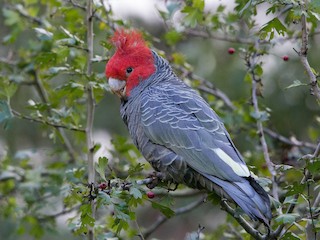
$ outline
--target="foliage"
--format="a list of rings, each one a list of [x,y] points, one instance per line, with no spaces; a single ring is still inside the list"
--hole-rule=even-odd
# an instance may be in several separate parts
[[[105,147],[94,138],[92,148],[87,141],[93,130],[88,123],[95,105],[100,109],[93,112],[96,119],[107,113],[105,126],[114,127],[116,121],[112,107],[108,110],[104,97],[109,90],[104,74],[104,65],[112,54],[112,47],[108,40],[116,27],[130,28],[134,23],[123,19],[117,19],[108,1],[93,1],[94,10],[89,20],[93,22],[93,33],[88,35],[88,1],[36,0],[14,0],[0,3],[2,7],[3,31],[0,61],[0,122],[2,129],[1,141],[6,141],[3,153],[0,148],[0,219],[1,225],[0,230],[7,239],[18,239],[26,235],[39,239],[49,236],[58,238],[61,218],[67,214],[67,228],[63,230],[74,240],[85,234],[91,239],[147,239],[165,220],[176,218],[200,205],[203,201],[195,200],[198,192],[190,199],[186,194],[183,207],[179,207],[177,194],[186,190],[180,185],[176,192],[169,190],[173,187],[161,182],[155,189],[157,198],[151,199],[147,197],[148,186],[157,179],[129,139],[113,133],[109,155],[97,153]],[[266,1],[236,0],[233,6],[221,1],[213,10],[208,11],[204,0],[189,0],[185,1],[166,1],[158,11],[166,28],[158,39],[140,27],[151,45],[161,41],[159,53],[166,56],[179,76],[203,95],[222,118],[233,137],[246,139],[239,144],[245,158],[261,184],[272,195],[273,213],[274,217],[271,223],[271,236],[281,239],[315,239],[320,228],[319,213],[319,176],[320,164],[318,139],[319,135],[319,101],[317,97],[318,83],[310,81],[312,77],[318,79],[318,70],[304,64],[304,57],[312,58],[316,45],[309,44],[309,52],[303,52],[302,46],[309,43],[302,26],[305,18],[310,42],[315,41],[319,30],[320,8],[318,1],[272,0]],[[281,108],[300,114],[293,106],[295,102],[276,101],[273,105],[263,98],[266,84],[277,85],[266,63],[277,53],[280,44],[294,42],[296,59],[291,67],[294,79],[285,80],[286,86],[276,93],[283,96],[285,92],[307,96],[309,87],[313,95],[311,99],[299,101],[300,110],[306,111],[311,104],[316,110],[309,110],[298,127],[290,128],[295,120],[283,111],[275,112]],[[187,239],[248,239],[253,236],[258,239],[265,239],[266,229],[248,219],[249,227],[244,229],[238,217],[240,210],[231,208],[227,217],[218,229],[206,231],[200,225],[197,231],[187,228]],[[222,81],[213,83],[205,79],[211,74],[212,65],[204,60],[213,47],[217,53],[216,62],[225,61],[215,70],[225,78],[229,75],[235,82]],[[141,208],[149,207],[162,214],[160,220],[146,221],[140,226],[146,216],[141,214]],[[237,49],[232,58],[222,51],[227,45],[215,47],[211,44],[212,40],[231,44]],[[35,151],[26,151],[20,147],[26,140]],[[222,201],[213,194],[209,194],[208,200],[216,204]],[[87,159],[91,154],[97,156],[93,167]],[[198,76],[191,66],[206,71]],[[279,76],[290,70],[282,64]],[[95,182],[88,181],[88,175],[96,173]],[[199,52],[193,65],[191,56],[195,51]],[[87,44],[90,37],[94,38],[94,47]],[[229,95],[236,96],[242,92],[242,96],[231,101]],[[201,222],[201,216],[195,216],[195,222]],[[241,66],[241,72],[231,72]],[[90,90],[95,101],[90,102]],[[254,228],[260,232],[254,235]],[[190,38],[195,41],[189,45]]]

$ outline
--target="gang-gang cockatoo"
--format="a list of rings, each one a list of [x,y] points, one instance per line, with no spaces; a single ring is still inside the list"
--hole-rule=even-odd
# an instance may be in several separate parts
[[[259,220],[268,226],[271,218],[270,201],[268,195],[263,189],[252,177],[241,155],[233,143],[221,120],[204,99],[175,75],[167,61],[161,57],[147,46],[140,33],[134,30],[129,31],[120,29],[115,32],[112,41],[117,49],[106,65],[106,74],[111,90],[121,98],[121,116],[127,127],[135,145],[155,170],[162,173],[165,179],[177,183],[182,183],[190,187],[209,191],[214,191],[221,196],[233,200],[248,215],[255,220]]]

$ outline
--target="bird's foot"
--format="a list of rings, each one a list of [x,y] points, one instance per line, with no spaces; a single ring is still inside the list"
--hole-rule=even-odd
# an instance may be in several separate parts
[[[160,183],[158,182],[161,182],[164,177],[162,173],[158,172],[154,172],[152,173],[148,176],[148,179],[151,179],[151,181],[145,185],[150,189],[153,189],[155,187]]]
[[[178,183],[169,183],[168,186],[168,193],[170,191],[174,191],[178,188],[179,184]],[[171,189],[172,184],[174,184],[174,187],[172,188]]]

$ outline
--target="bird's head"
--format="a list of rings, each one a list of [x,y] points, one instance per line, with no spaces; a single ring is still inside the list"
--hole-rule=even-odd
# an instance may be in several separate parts
[[[125,98],[129,96],[132,89],[139,85],[140,82],[146,79],[154,73],[156,69],[154,64],[154,60],[151,49],[147,45],[140,32],[133,30],[128,31],[121,29],[116,31],[111,39],[112,42],[116,48],[115,53],[107,63],[105,72],[108,79],[109,85],[112,91],[117,94],[121,98]]]

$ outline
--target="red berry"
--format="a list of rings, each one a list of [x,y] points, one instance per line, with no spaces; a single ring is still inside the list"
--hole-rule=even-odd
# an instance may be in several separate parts
[[[99,188],[102,190],[106,189],[107,185],[105,182],[103,182],[99,184]]]
[[[147,197],[151,199],[155,197],[155,195],[152,191],[148,191],[150,192],[147,192]]]
[[[228,51],[229,54],[234,54],[235,53],[235,49],[233,48],[229,48]]]
[[[290,58],[286,55],[281,58],[285,61],[288,61],[289,59]]]

